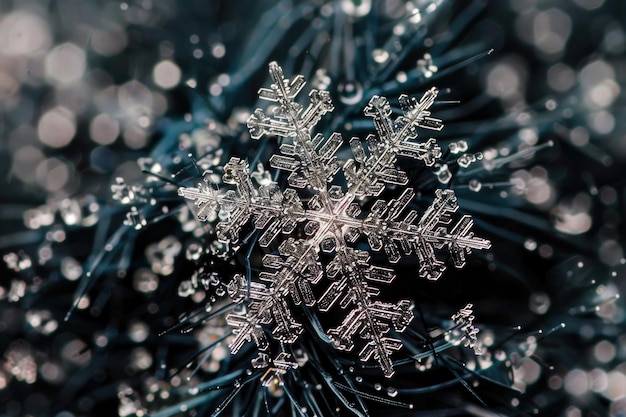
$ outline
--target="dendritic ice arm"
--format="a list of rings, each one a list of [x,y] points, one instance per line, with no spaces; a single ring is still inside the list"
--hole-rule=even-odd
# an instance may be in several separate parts
[[[285,352],[280,352],[273,361],[267,354],[259,353],[258,357],[252,360],[252,367],[259,369],[266,369],[264,375],[260,378],[263,386],[270,387],[274,384],[279,385],[283,383],[283,377],[288,371],[298,368],[298,363],[292,359],[292,355]]]
[[[309,95],[310,102],[308,107],[303,110],[302,106],[294,101],[295,97],[300,93],[305,83],[303,78],[300,74],[292,80],[285,79],[281,68],[275,61],[269,64],[269,71],[273,82],[270,89],[265,88],[259,89],[259,98],[280,104],[274,111],[273,117],[267,116],[262,109],[257,109],[248,120],[248,127],[253,138],[257,139],[264,135],[271,134],[284,137],[290,137],[294,140],[292,144],[285,144],[280,147],[281,155],[273,155],[270,160],[271,167],[292,172],[287,181],[291,186],[297,188],[303,188],[309,186],[316,190],[323,190],[339,169],[334,154],[343,142],[339,134],[334,134],[325,142],[321,133],[311,138],[311,131],[325,113],[331,112],[334,108],[328,92],[324,91],[312,90]]]
[[[263,247],[268,246],[280,232],[287,234],[291,233],[300,221],[305,220],[303,207],[301,202],[294,190],[287,189],[283,193],[276,184],[272,183],[255,188],[250,177],[248,163],[234,156],[224,167],[223,183],[237,186],[235,190],[219,190],[207,181],[210,176],[205,176],[205,180],[196,187],[179,187],[178,194],[183,197],[193,201],[197,209],[196,214],[201,221],[205,221],[219,217],[220,221],[216,226],[218,239],[224,242],[237,243],[242,229],[250,220],[255,228],[263,231],[258,243]]]
[[[472,304],[468,304],[463,308],[461,309],[451,317],[456,326],[451,332],[459,343],[463,342],[465,347],[473,349],[476,355],[482,355],[482,345],[477,337],[479,330],[473,323],[475,318],[473,314]]]
[[[253,340],[260,352],[267,351],[269,344],[262,326],[270,325],[273,321],[276,325],[271,332],[273,337],[279,341],[290,344],[294,343],[303,329],[301,324],[294,319],[284,297],[276,296],[271,288],[261,283],[252,282],[249,289],[245,278],[241,275],[236,275],[229,285],[228,290],[230,296],[236,301],[243,301],[247,293],[249,297],[248,305],[243,307],[243,311],[236,313],[232,313],[226,316],[226,321],[233,329],[234,338],[229,345],[232,354],[236,354],[244,344]]]
[[[395,263],[401,259],[403,252],[406,256],[414,252],[419,260],[420,266],[419,275],[430,280],[438,280],[446,268],[445,262],[439,259],[439,252],[446,246],[455,267],[462,268],[465,264],[465,256],[473,249],[481,250],[490,248],[490,241],[474,236],[472,231],[473,221],[470,215],[464,215],[452,226],[452,215],[458,208],[456,197],[452,190],[435,190],[435,200],[415,223],[419,215],[416,210],[409,210],[407,214],[401,217],[416,194],[410,189],[405,189],[401,195],[389,203],[383,200],[376,201],[359,228],[367,236],[370,247],[374,250],[384,249],[390,262]]]
[[[236,302],[241,302],[248,297],[247,308],[242,312],[229,314],[225,319],[233,328],[234,338],[229,346],[233,354],[237,353],[246,342],[254,341],[260,351],[267,351],[268,343],[263,328],[275,323],[275,327],[269,331],[274,339],[287,344],[294,343],[304,328],[294,318],[286,301],[288,295],[296,305],[303,303],[309,306],[315,305],[316,300],[310,285],[318,282],[322,277],[322,267],[317,257],[317,251],[307,241],[290,238],[279,245],[279,255],[267,254],[263,259],[263,266],[276,272],[261,272],[260,279],[269,283],[267,284],[252,282],[249,288],[245,278],[241,275],[235,276],[228,288],[230,297]]]
[[[439,279],[445,268],[433,261],[436,257],[434,249],[441,249],[447,246],[454,266],[458,268],[464,267],[466,262],[466,254],[470,253],[472,249],[485,250],[491,247],[490,241],[476,236],[472,233],[473,220],[470,215],[464,215],[451,227],[451,214],[457,211],[458,207],[456,196],[452,190],[445,190],[437,189],[435,193],[436,198],[422,216],[418,224],[420,238],[411,241],[421,263],[420,275],[431,280]]]
[[[355,158],[347,161],[343,168],[348,184],[349,191],[357,195],[370,196],[379,195],[385,187],[384,183],[405,185],[409,182],[406,173],[396,167],[397,155],[403,156],[422,161],[428,166],[432,166],[437,158],[441,157],[441,150],[433,137],[422,143],[410,141],[417,137],[417,127],[438,131],[443,128],[442,120],[431,117],[428,109],[433,105],[439,91],[433,87],[424,94],[419,102],[414,98],[402,95],[398,98],[403,114],[394,121],[390,118],[392,111],[388,100],[384,97],[376,96],[372,97],[364,111],[365,115],[373,118],[377,135],[368,135],[367,140],[369,155],[367,155],[359,139],[353,137],[350,142]]]
[[[355,347],[354,339],[357,334],[366,342],[358,356],[363,362],[375,358],[387,378],[391,377],[394,373],[391,354],[403,346],[401,340],[387,335],[392,327],[397,334],[403,332],[413,319],[412,307],[409,300],[401,300],[396,304],[371,300],[381,292],[367,283],[391,283],[395,277],[393,271],[385,268],[370,266],[368,253],[344,247],[337,251],[335,259],[326,267],[329,277],[336,279],[321,297],[317,307],[322,311],[327,311],[339,301],[340,307],[346,310],[351,304],[353,308],[338,327],[330,329],[328,333],[337,349],[349,351]]]
[[[270,272],[261,272],[260,279],[270,282],[266,284],[254,282],[248,287],[246,280],[238,274],[231,282],[228,293],[237,302],[247,301],[247,305],[241,305],[246,311],[229,314],[226,319],[233,328],[234,338],[230,345],[233,354],[237,353],[246,342],[254,341],[260,351],[266,351],[269,345],[264,328],[274,323],[275,327],[271,332],[273,338],[284,343],[294,343],[302,329],[302,325],[294,320],[286,300],[288,294],[297,305],[304,301],[308,306],[316,302],[309,284],[318,282],[323,271],[316,258],[316,251],[304,250],[292,238],[280,243],[279,252],[286,260],[276,255],[266,255],[263,262],[266,267],[283,270],[275,280]],[[220,190],[205,180],[196,188],[180,187],[178,194],[193,201],[197,209],[197,215],[200,220],[221,219],[216,227],[218,240],[237,244],[242,228],[250,222],[253,227],[263,231],[258,240],[260,247],[267,247],[281,233],[288,235],[292,233],[299,222],[306,219],[302,203],[294,190],[288,189],[282,192],[274,182],[256,189],[251,181],[247,162],[236,158],[232,158],[224,167],[223,182],[228,185],[234,185],[236,189]],[[292,252],[299,252],[298,258],[288,257]]]

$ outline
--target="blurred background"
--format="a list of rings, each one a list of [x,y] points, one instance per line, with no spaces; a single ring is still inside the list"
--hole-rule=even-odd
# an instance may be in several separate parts
[[[268,61],[285,62],[286,74],[304,73],[314,86],[327,86],[342,109],[362,99],[355,95],[369,84],[348,52],[355,44],[361,51],[369,35],[360,22],[375,14],[398,38],[407,13],[427,15],[434,4],[445,15],[434,22],[439,35],[426,38],[420,54],[403,57],[389,41],[368,52],[381,65],[401,55],[403,62],[386,81],[399,92],[417,70],[423,86],[447,66],[470,60],[434,82],[462,104],[448,115],[450,136],[461,135],[489,162],[546,143],[552,144],[536,161],[481,180],[460,185],[468,193],[466,209],[475,212],[482,236],[514,234],[513,242],[495,248],[488,266],[493,273],[500,258],[538,273],[562,258],[582,252],[611,277],[595,294],[610,297],[623,288],[626,140],[626,3],[620,0],[509,0],[450,5],[444,1],[217,1],[131,0],[127,1],[41,0],[0,0],[0,256],[0,415],[19,416],[139,415],[175,404],[175,383],[163,382],[161,366],[219,336],[214,334],[157,336],[197,303],[179,287],[193,267],[173,261],[182,248],[166,237],[190,221],[179,220],[148,231],[121,257],[127,264],[141,257],[130,280],[117,263],[113,277],[100,282],[76,307],[78,313],[65,323],[87,261],[103,248],[115,225],[145,222],[120,207],[131,192],[149,199],[158,192],[144,185],[154,179],[141,171],[168,177],[187,167],[190,144],[200,154],[220,159],[220,152],[255,154],[259,149],[247,143],[245,121],[256,104],[256,89],[265,84]],[[586,344],[555,379],[546,375],[541,389],[562,393],[549,415],[626,415],[626,357],[623,304],[613,301],[594,312],[594,323],[574,327]],[[527,233],[526,225],[499,218],[487,208],[497,199],[512,207],[524,207],[541,221],[538,233]],[[541,288],[516,300],[533,314],[544,314],[546,291]],[[354,33],[333,28],[340,13],[347,16]],[[342,49],[342,62],[314,49]],[[207,367],[218,368],[226,352],[218,351]],[[522,320],[511,310],[510,323]],[[493,48],[493,54],[472,59]]]

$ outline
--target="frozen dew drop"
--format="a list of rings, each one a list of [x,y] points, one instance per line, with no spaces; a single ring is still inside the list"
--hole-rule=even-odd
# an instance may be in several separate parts
[[[187,297],[193,294],[194,294],[195,290],[190,280],[184,280],[179,284],[177,294],[181,297]]]
[[[396,81],[400,82],[398,83],[403,83],[407,82],[408,78],[407,74],[405,72],[401,71],[397,73],[396,77]]]
[[[65,43],[57,46],[48,53],[45,60],[45,75],[51,83],[58,85],[67,85],[79,80],[85,71],[86,67],[86,56],[84,50],[72,43]]]
[[[32,262],[29,256],[24,253],[20,251],[16,254],[11,252],[3,256],[3,259],[8,268],[14,271],[18,272],[29,269],[32,265]]]
[[[524,248],[527,250],[532,251],[536,250],[537,246],[537,242],[533,239],[531,238],[527,238],[524,242]]]
[[[211,45],[211,53],[215,58],[219,59],[224,57],[226,52],[226,49],[223,43],[215,43]]]
[[[160,62],[154,67],[152,76],[154,81],[156,85],[165,90],[171,89],[177,86],[180,81],[181,77],[181,71],[179,67],[173,61],[169,60],[165,60]]]
[[[12,56],[35,57],[49,48],[52,40],[50,29],[47,22],[36,14],[27,13],[28,7],[15,8],[15,12],[4,14],[0,26],[0,33],[2,33],[3,41],[0,47],[0,51],[4,55]]]
[[[174,263],[177,256],[181,252],[182,245],[175,236],[168,236],[157,243],[148,246],[145,251],[146,257],[150,263],[153,272],[166,276],[171,274],[174,269]]]
[[[353,81],[348,81],[338,84],[338,91],[340,95],[340,100],[345,104],[354,104],[359,102],[363,96],[363,89],[360,83]]]
[[[10,288],[8,294],[8,298],[9,302],[18,302],[21,298],[25,296],[26,292],[26,283],[21,280],[12,280]]]
[[[137,162],[140,168],[144,171],[157,174],[161,173],[162,169],[162,166],[151,158],[138,158]]]
[[[594,356],[599,362],[604,363],[608,363],[612,361],[616,357],[617,351],[616,346],[608,340],[602,340],[595,345],[593,350]]]
[[[458,140],[460,141],[450,143],[449,145],[449,149],[452,154],[456,154],[467,151],[468,147],[467,142],[464,140]]]
[[[73,112],[65,107],[57,106],[43,114],[38,123],[38,135],[41,142],[46,145],[53,148],[59,148],[67,146],[72,140],[76,134],[77,126],[76,118]]]
[[[341,0],[341,6],[342,10],[346,15],[354,17],[361,17],[366,15],[370,12],[371,8],[371,0]]]
[[[565,377],[564,384],[566,391],[570,394],[574,396],[579,396],[583,395],[588,392],[589,387],[588,382],[589,384],[587,373],[580,369],[573,369],[567,373]]]
[[[386,50],[382,49],[376,49],[372,52],[372,56],[375,62],[379,64],[383,64],[388,61],[389,57],[389,53]]]
[[[147,339],[150,330],[148,325],[146,323],[139,321],[135,321],[130,324],[127,332],[130,339],[135,342],[140,343]]]
[[[482,183],[479,181],[475,179],[469,181],[469,189],[472,191],[476,192],[480,191],[482,187]]]
[[[153,362],[153,358],[151,353],[146,349],[142,347],[139,347],[134,349],[131,353],[131,365],[134,369],[143,370],[149,369]]]
[[[147,293],[153,292],[158,288],[159,280],[157,275],[147,268],[140,268],[134,273],[133,278],[133,285],[136,290],[140,292]]]
[[[83,270],[81,264],[75,259],[68,256],[61,259],[61,272],[64,277],[70,281],[74,281],[78,279],[82,274]]]
[[[529,309],[533,312],[537,314],[546,314],[550,307],[551,303],[549,296],[543,292],[534,292],[529,298]]]
[[[89,127],[90,136],[92,140],[100,145],[109,145],[115,142],[120,132],[119,122],[107,114],[102,113],[91,120]]]
[[[201,244],[197,243],[193,243],[189,244],[185,253],[187,259],[191,261],[193,261],[198,260],[201,256],[203,252],[203,248]]]
[[[435,174],[439,182],[443,184],[447,184],[452,178],[452,174],[449,169],[447,164],[442,164],[435,172]]]

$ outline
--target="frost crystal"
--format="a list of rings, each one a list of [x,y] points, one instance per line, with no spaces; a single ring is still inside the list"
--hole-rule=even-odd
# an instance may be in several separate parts
[[[283,190],[265,174],[261,166],[251,175],[247,161],[234,157],[224,166],[223,183],[233,187],[221,190],[211,183],[209,174],[197,188],[181,187],[178,192],[180,196],[194,201],[198,219],[205,221],[218,217],[217,238],[236,247],[244,229],[250,225],[261,232],[257,243],[262,247],[276,249],[262,258],[264,270],[251,283],[242,275],[236,275],[228,286],[229,295],[243,307],[225,318],[235,334],[229,346],[234,355],[248,342],[254,341],[261,354],[252,364],[257,367],[272,365],[273,372],[283,373],[294,366],[283,350],[272,361],[268,355],[271,345],[268,334],[282,345],[295,343],[305,327],[292,314],[290,302],[326,312],[338,306],[341,310],[348,310],[342,323],[326,332],[335,348],[349,351],[359,344],[361,361],[376,360],[387,378],[394,374],[391,354],[402,347],[401,340],[392,336],[403,332],[413,319],[411,300],[400,300],[395,303],[376,301],[380,291],[375,285],[391,283],[396,277],[392,268],[370,265],[370,253],[352,247],[361,237],[366,239],[372,251],[384,250],[390,263],[396,263],[404,256],[415,254],[420,263],[419,275],[430,280],[439,280],[446,267],[441,254],[447,249],[455,268],[464,267],[466,254],[472,250],[490,248],[490,242],[472,234],[473,219],[466,214],[454,223],[451,215],[459,208],[453,190],[436,190],[434,202],[421,214],[411,208],[416,192],[406,187],[395,200],[375,200],[367,213],[361,213],[360,200],[381,195],[387,184],[406,185],[409,177],[396,165],[398,156],[412,158],[432,167],[441,155],[441,150],[432,137],[425,142],[415,142],[418,128],[440,130],[444,127],[441,120],[431,117],[429,109],[437,97],[438,89],[431,88],[418,100],[402,95],[399,100],[403,115],[393,120],[391,106],[385,97],[373,96],[363,112],[373,118],[377,134],[367,137],[367,153],[357,137],[349,140],[355,158],[342,164],[347,186],[332,184],[341,167],[335,154],[344,142],[341,135],[333,132],[328,138],[311,132],[323,115],[334,110],[328,91],[311,90],[306,109],[295,101],[305,84],[302,75],[290,80],[284,78],[281,68],[275,63],[270,63],[271,87],[259,90],[260,98],[277,104],[270,115],[257,108],[247,122],[251,135],[255,140],[267,134],[291,139],[269,161],[273,168],[288,172],[288,187]],[[318,299],[314,294],[312,287],[325,277],[331,281]],[[332,260],[321,262],[320,253],[328,253]]]
[[[464,346],[473,349],[476,355],[482,355],[482,346],[477,337],[479,330],[473,323],[475,318],[473,314],[472,304],[468,304],[463,308],[461,309],[451,317],[456,326],[456,329],[462,333],[459,339],[459,343],[464,341]]]

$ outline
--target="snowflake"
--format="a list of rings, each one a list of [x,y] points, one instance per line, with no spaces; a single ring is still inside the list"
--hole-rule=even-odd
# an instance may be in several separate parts
[[[478,339],[479,329],[474,324],[473,305],[470,303],[450,317],[455,324],[455,332],[460,333],[460,337],[457,333],[457,336],[458,343],[464,342],[464,346],[473,349],[476,355],[482,355],[482,345]]]
[[[402,347],[401,340],[392,336],[403,332],[413,319],[412,301],[405,299],[392,303],[375,300],[381,291],[375,285],[391,283],[395,278],[394,269],[370,264],[370,252],[354,248],[356,241],[365,237],[372,252],[383,250],[391,264],[397,263],[403,256],[416,255],[420,265],[419,276],[431,280],[439,280],[446,267],[441,255],[446,248],[455,267],[464,267],[466,254],[473,249],[488,249],[491,242],[472,235],[472,217],[464,215],[454,223],[452,215],[459,209],[453,190],[436,190],[434,202],[421,214],[409,207],[416,193],[407,187],[392,201],[376,199],[367,213],[360,212],[364,201],[380,196],[388,185],[405,186],[409,182],[407,174],[397,166],[397,157],[411,158],[431,167],[441,155],[441,150],[434,139],[415,143],[418,128],[436,130],[444,128],[442,121],[429,115],[439,90],[431,88],[418,100],[402,95],[399,100],[403,114],[392,121],[392,108],[385,97],[373,96],[363,112],[373,118],[377,134],[367,137],[367,154],[358,137],[348,141],[355,157],[340,165],[335,155],[345,140],[336,132],[327,137],[311,133],[322,117],[334,109],[328,91],[311,90],[308,105],[305,109],[295,101],[305,84],[302,76],[285,80],[281,69],[274,61],[269,67],[272,88],[261,88],[259,98],[275,103],[271,116],[257,108],[247,122],[252,138],[273,135],[289,139],[269,161],[272,168],[289,172],[285,189],[257,173],[251,174],[247,161],[234,157],[224,166],[223,183],[231,187],[220,189],[211,182],[209,174],[197,187],[180,187],[178,192],[180,196],[194,201],[198,218],[203,221],[218,217],[217,238],[236,247],[244,229],[250,225],[259,231],[258,246],[277,249],[262,258],[263,270],[252,283],[242,275],[236,275],[228,286],[228,294],[243,307],[225,318],[235,334],[229,346],[234,355],[247,343],[254,341],[260,354],[253,365],[274,363],[274,367],[284,373],[293,366],[280,366],[289,355],[280,352],[273,361],[269,359],[270,342],[268,335],[282,345],[295,343],[305,327],[293,315],[289,301],[325,312],[337,307],[347,312],[342,323],[326,331],[334,347],[344,351],[352,351],[357,344],[362,346],[358,357],[363,361],[376,360],[385,376],[390,378],[394,372],[391,355]],[[331,282],[317,299],[311,288],[325,278]],[[342,167],[346,182],[337,181],[335,177]],[[331,260],[323,263],[319,253],[327,253]]]

